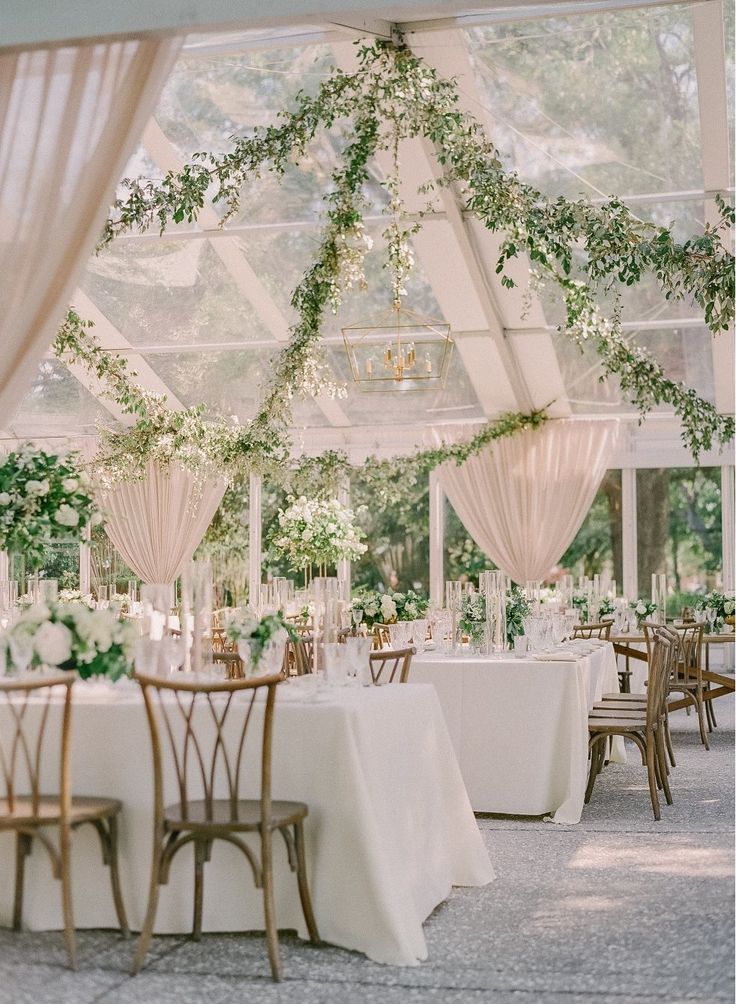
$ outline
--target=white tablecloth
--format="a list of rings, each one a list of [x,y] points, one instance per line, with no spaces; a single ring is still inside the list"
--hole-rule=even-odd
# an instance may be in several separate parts
[[[412,682],[432,683],[437,691],[470,799],[474,811],[521,815],[553,814],[554,823],[578,823],[582,813],[587,775],[588,711],[603,692],[619,691],[614,647],[609,643],[587,656],[568,662],[537,661],[532,658],[517,659],[507,654],[497,657],[427,653],[414,657],[411,669]],[[623,741],[614,742],[614,760],[625,762]]]
[[[305,800],[309,807],[306,829],[309,878],[320,935],[328,942],[363,952],[378,962],[410,966],[428,957],[422,922],[456,885],[485,885],[494,874],[472,812],[434,690],[428,686],[409,685],[331,690],[321,702],[300,700],[291,684],[283,684],[274,717],[273,798]],[[150,874],[152,827],[152,772],[149,735],[142,700],[136,684],[76,684],[73,727],[74,794],[110,795],[123,800],[121,840],[123,890],[132,928],[141,928]],[[216,841],[211,862],[205,866],[204,930],[214,931],[263,929],[261,891],[255,890],[245,858],[234,848]],[[85,826],[75,834],[73,860],[75,922],[78,927],[115,927],[107,869],[102,869],[95,831]],[[24,924],[32,930],[60,928],[60,887],[51,877],[45,853],[37,846],[27,868]],[[157,933],[190,931],[193,900],[193,865],[189,847],[174,859],[169,885],[162,888],[156,924]],[[276,912],[278,927],[295,929],[306,938],[294,875],[288,869],[283,841],[275,837]],[[8,925],[12,909],[13,837],[0,834],[0,924]],[[47,776],[48,790],[58,790],[57,768]]]

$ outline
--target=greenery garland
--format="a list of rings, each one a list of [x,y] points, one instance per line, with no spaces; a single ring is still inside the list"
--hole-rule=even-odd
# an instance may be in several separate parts
[[[695,457],[718,441],[725,444],[734,436],[734,421],[680,383],[669,380],[648,351],[629,344],[622,335],[618,307],[604,320],[597,302],[597,295],[639,282],[645,273],[654,274],[667,298],[692,297],[703,309],[706,322],[714,333],[726,328],[734,316],[733,259],[721,237],[734,221],[733,209],[717,198],[722,220],[683,244],[676,243],[669,229],[640,221],[616,198],[594,207],[589,201],[547,197],[503,168],[497,152],[473,117],[460,110],[455,82],[445,80],[406,47],[380,41],[359,51],[360,68],[352,75],[335,68],[313,98],[300,93],[294,111],[286,113],[280,126],[255,129],[250,136],[236,138],[227,154],[199,153],[179,172],[169,172],[162,181],[127,180],[128,197],[118,201],[103,234],[103,244],[122,232],[158,225],[162,233],[170,220],[194,222],[213,185],[213,201],[226,203],[225,221],[237,210],[241,186],[267,169],[279,173],[305,153],[318,128],[328,128],[341,118],[352,124],[343,166],[333,174],[334,191],[328,195],[327,225],[316,261],[291,298],[300,318],[276,365],[271,386],[252,425],[258,440],[265,429],[283,432],[288,421],[289,400],[294,393],[319,389],[319,327],[326,305],[337,306],[343,269],[348,268],[347,284],[358,272],[363,240],[360,213],[361,187],[367,178],[367,163],[378,149],[390,149],[398,138],[421,136],[433,141],[446,174],[440,183],[460,185],[465,204],[489,229],[506,233],[497,265],[504,286],[512,287],[515,281],[503,273],[507,262],[525,252],[542,278],[556,282],[566,302],[567,320],[563,331],[580,346],[589,341],[601,355],[605,374],[617,374],[623,389],[631,393],[642,416],[657,403],[669,403],[681,420],[683,439]]]

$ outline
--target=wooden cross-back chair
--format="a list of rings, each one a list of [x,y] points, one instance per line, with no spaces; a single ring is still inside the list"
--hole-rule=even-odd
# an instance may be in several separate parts
[[[404,683],[408,681],[412,658],[416,650],[412,647],[399,650],[389,650],[371,651],[369,655],[369,664],[373,684],[395,683],[393,682]]]
[[[143,692],[151,735],[154,772],[154,846],[148,907],[133,963],[133,973],[140,971],[152,938],[160,886],[167,883],[172,860],[180,848],[192,842],[194,846],[194,883],[193,940],[201,938],[205,863],[210,859],[213,841],[220,839],[234,845],[242,852],[251,867],[256,887],[262,889],[269,960],[274,980],[280,979],[281,967],[274,907],[272,837],[277,830],[284,838],[291,870],[296,871],[299,895],[311,941],[319,942],[306,875],[303,823],[309,808],[302,802],[273,800],[271,794],[271,770],[273,717],[276,688],[284,677],[276,675],[244,680],[201,682],[136,675]],[[260,796],[255,799],[240,798],[246,755],[253,756],[260,754]],[[177,802],[166,805],[164,789],[164,758],[174,766]],[[258,702],[264,713],[254,715],[257,697],[265,692],[266,701]],[[254,849],[245,838],[249,833],[257,838],[258,848]],[[256,735],[246,747],[247,733]]]
[[[53,876],[60,881],[65,941],[70,968],[75,968],[77,960],[71,885],[71,840],[73,831],[87,822],[96,829],[101,843],[103,862],[109,866],[114,903],[122,935],[127,937],[129,932],[119,879],[117,819],[122,807],[120,800],[103,797],[78,797],[71,794],[71,756],[72,690],[75,674],[66,672],[30,678],[0,680],[0,832],[14,831],[16,836],[15,887],[13,917],[13,930],[21,930],[25,866],[35,840],[42,844],[50,858]],[[43,792],[44,765],[50,759],[59,771],[58,793],[48,794]],[[50,723],[59,717],[60,721],[60,745],[51,749]],[[58,828],[58,843],[53,841],[47,831]]]
[[[314,672],[314,635],[305,631],[296,639],[287,641],[285,660],[285,672],[289,675],[303,676]]]
[[[643,705],[630,702],[624,707],[617,707],[604,699],[594,705],[588,720],[590,760],[589,778],[585,796],[586,805],[590,800],[596,778],[604,766],[609,739],[619,736],[632,740],[640,750],[642,762],[646,766],[650,797],[655,821],[661,818],[658,789],[662,789],[668,805],[673,801],[669,784],[665,745],[666,736],[668,683],[676,653],[676,639],[664,628],[658,628],[654,633],[646,700]]]
[[[587,639],[596,638],[606,640],[610,639],[612,624],[611,620],[598,623],[591,623],[576,625],[573,630],[573,638]]]
[[[708,685],[702,678],[702,660],[704,625],[700,622],[668,629],[677,651],[673,663],[673,669],[669,679],[669,692],[681,693],[689,702],[686,713],[690,714],[690,704],[694,707],[698,716],[701,741],[707,750],[710,748],[706,730],[710,732],[716,723],[713,710],[710,706],[713,702],[704,700],[704,693]],[[648,659],[651,665],[654,635],[661,626],[651,622],[646,622],[642,625],[646,643]]]

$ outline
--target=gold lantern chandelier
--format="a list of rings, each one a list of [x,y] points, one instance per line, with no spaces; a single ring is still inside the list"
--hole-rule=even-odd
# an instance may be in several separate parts
[[[387,312],[372,320],[344,327],[342,333],[353,380],[364,390],[386,390],[392,388],[403,390],[418,390],[445,385],[454,343],[450,335],[450,325],[441,320],[425,317],[407,309],[397,300]]]
[[[393,142],[394,172],[385,182],[390,196],[388,209],[392,219],[384,233],[388,255],[387,267],[391,269],[392,304],[390,309],[375,319],[342,327],[342,333],[353,379],[361,390],[385,391],[391,389],[405,391],[444,387],[449,369],[454,343],[450,335],[450,325],[442,320],[421,315],[404,307],[402,301],[405,280],[413,265],[413,255],[410,238],[420,227],[415,222],[405,229],[401,222],[405,218],[404,207],[399,192],[399,165],[398,161],[399,125],[395,123]]]

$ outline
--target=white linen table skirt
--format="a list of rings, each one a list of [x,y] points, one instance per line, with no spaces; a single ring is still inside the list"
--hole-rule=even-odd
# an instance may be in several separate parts
[[[432,683],[437,691],[470,800],[474,811],[518,815],[552,815],[553,822],[571,824],[579,822],[583,810],[588,760],[588,712],[603,693],[619,691],[614,647],[609,643],[588,655],[567,662],[520,659],[504,654],[499,656],[445,655],[429,652],[414,657],[411,669],[412,682]],[[622,740],[614,740],[613,760],[626,762]]]
[[[328,690],[311,702],[288,682],[279,686],[274,720],[273,797],[306,801],[310,811],[305,825],[308,873],[317,923],[324,941],[363,952],[376,962],[413,966],[428,956],[422,923],[455,885],[481,886],[495,877],[472,812],[434,688],[414,684]],[[142,698],[135,684],[76,683],[73,718],[73,791],[79,795],[107,795],[123,800],[120,843],[123,890],[131,926],[138,931],[144,916],[151,864],[153,792],[149,733]],[[211,861],[205,866],[204,929],[211,931],[263,930],[261,891],[255,889],[247,862],[239,850],[216,840]],[[96,833],[87,825],[74,833],[73,878],[75,925],[81,928],[116,927],[107,870],[102,867]],[[23,925],[32,930],[61,928],[60,887],[52,878],[45,851],[37,845],[27,867]],[[168,886],[162,887],[156,922],[157,933],[189,932],[193,906],[193,859],[188,846],[175,857]],[[283,840],[274,835],[276,914],[279,929],[295,929],[306,938],[295,875],[289,871]],[[9,925],[12,906],[14,837],[0,833],[0,924]],[[48,791],[58,791],[56,745],[46,780]],[[256,795],[255,781],[243,794]],[[166,800],[177,800],[169,785]],[[172,770],[164,782],[173,783]]]

